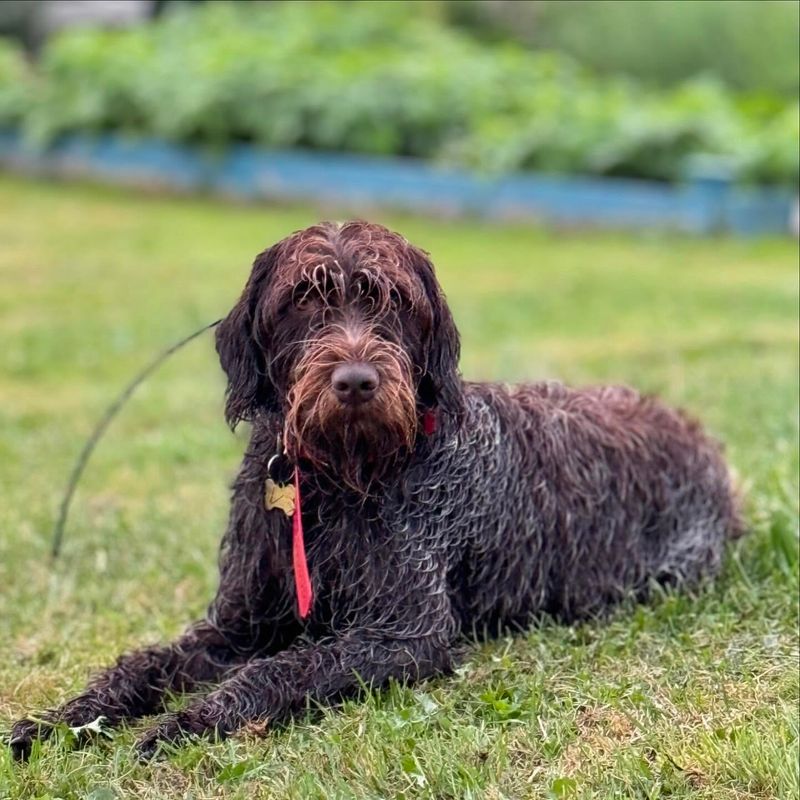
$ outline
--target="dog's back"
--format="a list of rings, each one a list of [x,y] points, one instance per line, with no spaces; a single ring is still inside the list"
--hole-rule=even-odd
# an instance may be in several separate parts
[[[462,625],[477,628],[526,623],[532,615],[545,611],[567,619],[598,613],[628,595],[643,596],[652,580],[664,584],[692,584],[717,571],[725,540],[741,531],[737,499],[718,445],[688,416],[622,386],[573,390],[555,382],[509,387],[493,384],[466,384],[466,418],[456,445],[446,445],[431,457],[441,467],[432,483],[441,485],[439,504],[452,510],[443,520],[452,544],[451,589],[458,598]]]

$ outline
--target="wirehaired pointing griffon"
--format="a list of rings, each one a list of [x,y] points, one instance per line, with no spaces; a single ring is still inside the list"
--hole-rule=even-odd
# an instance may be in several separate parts
[[[230,735],[249,723],[270,722],[369,685],[420,679],[452,669],[461,637],[524,627],[542,613],[567,621],[598,614],[628,596],[643,598],[654,584],[690,585],[717,571],[726,540],[742,531],[736,499],[719,447],[688,417],[626,387],[573,389],[551,382],[516,386],[465,382],[459,374],[459,335],[427,254],[382,226],[360,222],[324,223],[293,234],[257,257],[243,294],[217,330],[217,350],[228,379],[226,415],[232,427],[244,419],[253,425],[249,445],[233,488],[230,522],[221,544],[219,587],[206,615],[171,644],[134,651],[94,678],[82,694],[56,709],[14,725],[10,744],[20,758],[59,721],[78,727],[102,718],[110,725],[162,711],[166,694],[206,688],[184,710],[161,717],[137,744],[143,757],[190,734]]]

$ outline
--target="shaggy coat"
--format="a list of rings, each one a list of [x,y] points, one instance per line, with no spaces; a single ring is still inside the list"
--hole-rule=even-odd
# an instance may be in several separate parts
[[[229,381],[226,410],[229,423],[252,422],[251,439],[234,485],[230,519],[221,547],[219,589],[205,616],[173,643],[132,652],[93,679],[84,693],[47,714],[15,724],[10,743],[19,758],[58,720],[79,727],[102,717],[110,725],[163,710],[164,695],[214,685],[179,712],[164,716],[138,743],[144,757],[188,734],[231,734],[249,723],[273,722],[305,708],[309,701],[327,702],[366,684],[422,678],[451,670],[460,637],[523,628],[542,613],[568,621],[600,614],[627,596],[644,597],[652,584],[690,585],[717,571],[726,539],[741,530],[735,495],[718,445],[684,414],[624,387],[571,389],[554,382],[515,386],[463,382],[458,372],[459,336],[427,255],[384,227],[355,222],[319,225],[294,234],[258,256],[241,299],[217,330],[217,350]],[[265,483],[273,474],[276,455],[299,481],[306,556],[313,595],[308,617],[299,612],[291,520],[283,510],[265,507]]]

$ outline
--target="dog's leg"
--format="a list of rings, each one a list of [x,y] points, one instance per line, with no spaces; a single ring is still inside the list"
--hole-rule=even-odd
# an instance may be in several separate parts
[[[103,725],[114,726],[127,719],[134,719],[160,710],[166,693],[189,691],[201,685],[218,682],[227,672],[241,665],[256,652],[261,654],[279,652],[297,635],[297,626],[285,622],[273,607],[278,596],[276,592],[265,599],[272,601],[269,607],[260,607],[256,610],[238,594],[229,591],[230,569],[223,568],[220,590],[210,608],[206,619],[189,627],[183,635],[170,644],[145,648],[122,656],[115,666],[94,677],[85,691],[58,708],[48,710],[34,718],[20,720],[12,727],[9,743],[16,759],[25,759],[29,754],[34,740],[47,738],[57,723],[64,723],[72,727],[83,727],[103,716]],[[251,624],[256,613],[267,629]],[[266,578],[264,586],[274,588]]]
[[[339,637],[304,646],[295,646],[275,656],[251,661],[237,670],[218,688],[180,713],[169,716],[142,738],[137,745],[140,755],[146,759],[155,754],[161,742],[175,742],[188,735],[229,735],[249,722],[273,721],[302,710],[308,701],[325,702],[364,684],[380,686],[392,677],[400,680],[421,678],[449,670],[452,665],[452,634],[431,633],[412,639],[393,639],[381,637],[372,632],[354,630]]]
[[[15,758],[24,759],[29,755],[34,740],[48,738],[54,725],[62,722],[72,727],[85,726],[103,716],[105,725],[114,726],[127,719],[134,719],[160,710],[166,693],[188,691],[200,685],[218,682],[226,672],[240,665],[255,654],[266,655],[285,649],[297,635],[299,627],[293,619],[290,602],[284,598],[268,567],[268,559],[246,557],[243,548],[248,546],[258,556],[257,547],[247,540],[241,545],[237,532],[238,519],[233,520],[223,544],[218,591],[205,619],[189,627],[184,634],[171,644],[145,648],[122,656],[115,666],[95,676],[83,693],[61,706],[31,718],[18,721],[12,728],[9,743]]]
[[[72,727],[84,726],[103,716],[105,724],[111,725],[148,714],[158,709],[165,694],[170,691],[185,691],[199,684],[217,680],[229,669],[242,661],[236,654],[219,630],[204,621],[190,627],[185,634],[169,645],[142,649],[122,656],[115,666],[95,676],[85,691],[62,706],[45,712],[36,719],[22,719],[12,727],[10,743],[15,758],[26,758],[35,738],[47,738],[54,724],[62,722]]]

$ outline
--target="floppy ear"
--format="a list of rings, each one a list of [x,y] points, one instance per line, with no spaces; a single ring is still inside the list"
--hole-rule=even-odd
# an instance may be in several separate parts
[[[422,401],[425,405],[437,408],[460,424],[465,412],[462,381],[458,369],[460,353],[460,337],[443,293],[435,277],[432,264],[425,253],[415,248],[411,248],[413,256],[415,270],[421,279],[432,311],[432,326],[427,352],[426,369],[419,387]]]
[[[260,254],[255,260],[251,274],[240,298],[234,307],[218,326],[216,333],[216,347],[222,367],[228,378],[225,412],[226,421],[233,429],[241,421],[252,421],[257,408],[277,409],[277,391],[268,376],[264,354],[255,337],[254,323],[259,296],[277,261],[279,245],[276,245]]]

